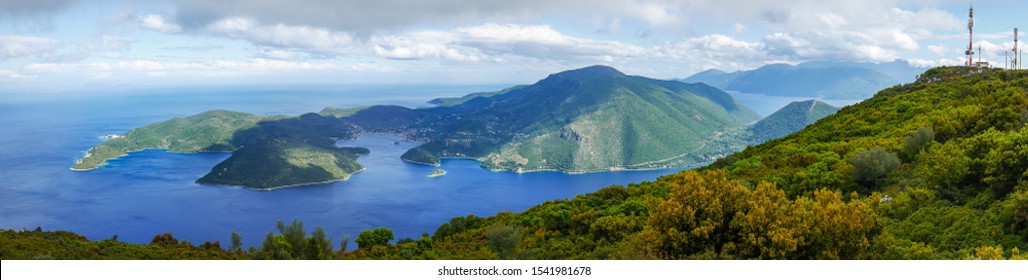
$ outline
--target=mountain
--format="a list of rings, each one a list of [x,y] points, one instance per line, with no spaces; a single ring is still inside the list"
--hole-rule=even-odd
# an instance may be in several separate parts
[[[751,70],[728,73],[717,70],[710,70],[698,73],[682,80],[689,83],[705,83],[724,90],[748,93],[757,93],[778,96],[792,96],[843,99],[863,99],[882,89],[913,79],[918,69],[904,66],[906,62],[899,61],[887,64],[832,62],[808,62],[794,66],[786,64],[772,64]]]
[[[812,68],[852,67],[867,69],[875,71],[886,75],[896,80],[901,83],[910,83],[915,81],[918,76],[924,72],[928,68],[917,67],[911,66],[909,61],[901,59],[897,59],[891,62],[865,62],[843,61],[810,61],[798,64],[797,67]]]
[[[703,162],[704,158],[729,152],[734,142],[720,136],[756,119],[757,115],[724,92],[705,85],[666,81],[626,75],[610,67],[594,66],[554,74],[532,85],[520,87],[489,97],[481,97],[448,109],[458,111],[453,117],[466,120],[408,154],[421,158],[404,157],[409,160],[437,165],[439,157],[470,157],[479,159],[486,168],[522,171],[551,169],[569,172],[595,171],[616,168],[646,168],[666,166],[678,166]]]
[[[759,121],[749,129],[751,133],[750,142],[755,143],[762,143],[769,140],[780,138],[800,130],[809,125],[823,118],[836,113],[840,109],[817,100],[808,100],[793,102],[765,118]]]
[[[532,85],[514,87],[493,93],[479,93],[439,102],[440,106],[415,109],[397,106],[374,106],[358,108],[332,108],[296,117],[263,117],[225,111],[216,111],[154,124],[129,132],[124,137],[96,146],[76,167],[95,167],[105,160],[143,149],[166,149],[189,152],[208,150],[234,151],[232,157],[219,164],[198,183],[240,185],[253,188],[266,189],[344,179],[361,168],[354,160],[362,151],[335,148],[334,143],[340,139],[352,139],[370,133],[398,135],[424,144],[411,149],[401,158],[411,162],[436,165],[442,157],[477,158],[485,168],[518,171],[553,170],[576,172],[680,166],[702,163],[744,148],[745,125],[757,120],[757,115],[721,90],[702,84],[691,84],[626,75],[610,67],[595,66],[553,74]]]

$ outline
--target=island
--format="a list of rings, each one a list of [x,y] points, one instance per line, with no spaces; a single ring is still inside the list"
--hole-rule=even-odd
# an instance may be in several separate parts
[[[446,171],[442,169],[437,168],[430,172],[427,176],[430,177],[436,177],[441,176],[446,174]]]
[[[701,83],[694,84],[626,75],[608,66],[592,66],[550,75],[534,84],[512,87],[491,93],[475,93],[459,98],[433,100],[435,107],[418,108],[384,105],[349,108],[328,107],[320,112],[293,116],[264,116],[217,110],[140,127],[92,148],[71,169],[81,171],[101,167],[107,160],[145,149],[162,149],[172,152],[232,152],[232,156],[215,166],[196,182],[204,184],[241,186],[262,190],[343,180],[364,168],[355,159],[368,149],[334,147],[337,141],[369,134],[388,134],[421,144],[408,150],[400,159],[413,163],[438,166],[443,158],[475,159],[485,169],[524,172],[551,170],[572,173],[675,167],[706,163],[754,144],[748,127],[759,119],[758,115],[723,91]]]

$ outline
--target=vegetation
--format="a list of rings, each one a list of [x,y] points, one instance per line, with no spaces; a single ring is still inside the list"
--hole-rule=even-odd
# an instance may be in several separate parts
[[[199,179],[197,183],[223,185],[238,185],[258,189],[268,189],[345,179],[363,168],[356,161],[358,154],[368,154],[368,150],[364,148],[350,148],[320,147],[299,142],[285,138],[277,138],[264,143],[247,146],[235,151],[231,157],[213,167],[211,172]]]
[[[339,108],[330,106],[321,110],[318,114],[326,117],[343,118],[352,116],[360,111],[368,108],[367,106],[344,108]]]
[[[519,85],[504,89],[499,91],[491,92],[482,92],[469,94],[458,98],[438,98],[428,101],[428,103],[436,105],[443,107],[450,107],[460,105],[472,100],[476,98],[484,98],[481,100],[484,100],[497,95],[502,95],[510,92],[511,91],[520,89],[526,86],[524,85]]]
[[[104,164],[107,160],[123,156],[130,152],[148,149],[166,149],[173,152],[231,151],[240,147],[239,138],[237,132],[256,127],[258,122],[266,120],[273,120],[281,117],[267,117],[221,110],[214,110],[184,118],[176,118],[138,128],[125,133],[123,137],[113,139],[91,148],[83,158],[77,161],[72,168],[76,170],[86,170],[96,168]],[[246,135],[246,137],[253,137],[258,135]]]
[[[416,147],[409,150],[402,155],[401,158],[406,161],[413,163],[428,165],[436,166],[440,166],[440,159],[432,154],[421,149],[421,148]]]
[[[823,118],[836,113],[840,109],[838,108],[816,100],[810,100],[806,101],[799,101],[791,103],[767,117],[759,121],[749,128],[750,133],[749,142],[757,144],[765,142],[769,140],[780,138],[797,131]]]
[[[707,161],[710,156],[729,153],[742,148],[745,144],[731,133],[757,118],[756,114],[738,103],[729,94],[705,85],[694,85],[625,75],[610,67],[595,66],[553,74],[533,85],[509,89],[506,93],[483,97],[453,107],[435,108],[430,112],[455,112],[453,119],[462,120],[458,125],[441,125],[440,134],[403,158],[413,161],[433,163],[432,157],[469,157],[479,159],[485,168],[522,171],[551,169],[571,172],[596,171],[618,168],[630,169],[688,165]]]
[[[19,259],[48,260],[47,259],[136,260],[220,259],[249,259],[245,254],[232,250],[223,250],[218,242],[205,242],[198,247],[186,241],[180,241],[176,239],[169,233],[162,234],[155,236],[152,243],[147,245],[131,244],[118,241],[116,236],[106,240],[89,241],[85,237],[66,231],[43,231],[40,227],[32,231],[8,230],[0,230],[0,259],[6,260]]]

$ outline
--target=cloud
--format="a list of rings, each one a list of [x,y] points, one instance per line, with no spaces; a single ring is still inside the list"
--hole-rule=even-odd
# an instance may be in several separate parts
[[[34,0],[30,1],[18,0],[0,0],[0,16],[23,18],[45,15],[50,15],[68,8],[80,1],[73,0]]]
[[[139,82],[152,79],[166,81],[186,79],[192,80],[203,79],[214,83],[223,77],[244,77],[283,81],[283,77],[291,75],[301,77],[324,73],[319,75],[339,75],[334,73],[351,73],[358,70],[362,73],[388,71],[389,68],[367,63],[358,65],[344,66],[328,63],[296,62],[258,58],[247,60],[223,60],[183,62],[179,61],[164,61],[148,59],[139,59],[108,62],[37,63],[28,64],[18,69],[0,70],[0,79],[62,79],[73,77],[78,79]]]
[[[322,0],[274,1],[186,1],[176,1],[175,17],[148,16],[152,29],[185,30],[216,36],[249,41],[258,46],[277,49],[273,51],[261,51],[256,56],[281,59],[299,52],[315,57],[333,57],[369,51],[377,57],[402,60],[435,59],[469,62],[499,61],[507,57],[578,60],[591,58],[597,61],[644,56],[645,49],[628,43],[578,38],[563,35],[548,25],[526,23],[553,16],[572,17],[579,15],[609,19],[608,33],[619,30],[625,19],[646,24],[640,30],[694,25],[707,19],[727,18],[735,25],[735,33],[746,33],[749,25],[758,24],[772,31],[760,41],[773,60],[840,60],[891,61],[902,53],[921,49],[918,41],[932,36],[935,30],[959,31],[963,22],[947,12],[930,7],[896,8],[893,0],[843,1],[797,0],[785,5],[772,1],[732,0],[700,0],[696,1],[634,0],[595,1],[577,0],[552,1],[544,0],[506,1],[495,0],[467,1],[454,0],[422,1],[380,0],[373,4],[354,0],[330,1]],[[445,26],[453,24],[466,26],[442,30],[409,30],[415,26]]]
[[[0,69],[0,78],[5,78],[15,80],[24,80],[37,79],[38,77],[39,76],[33,75],[27,75],[17,72],[9,70]]]
[[[760,43],[740,41],[726,35],[714,34],[689,39],[675,43],[668,43],[657,48],[654,59],[661,59],[686,62],[693,65],[694,70],[699,70],[715,68],[729,70],[756,66],[768,60],[765,46]]]
[[[211,35],[244,40],[254,43],[255,45],[287,49],[328,56],[345,53],[350,49],[354,40],[349,34],[342,32],[337,32],[322,28],[281,24],[266,25],[249,18],[233,17],[212,22],[201,30],[203,32]]]
[[[141,27],[157,31],[163,33],[178,33],[182,31],[182,27],[177,24],[170,22],[165,16],[156,14],[150,14],[143,16],[139,16],[137,19],[138,23]]]
[[[920,68],[927,68],[932,67],[943,66],[964,65],[966,59],[962,58],[941,58],[939,59],[908,59],[908,63],[912,66]]]
[[[0,35],[0,61],[13,58],[34,56],[51,53],[57,50],[60,44],[57,40],[46,38],[22,36],[6,36]]]
[[[443,59],[470,62],[492,61],[497,62],[506,59],[528,59],[558,61],[588,61],[609,62],[621,58],[643,57],[648,50],[644,48],[622,42],[585,39],[565,35],[546,25],[531,25],[487,23],[482,25],[458,28],[448,31],[424,31],[410,32],[395,36],[385,36],[373,37],[369,43],[377,55],[384,58],[399,59]]]
[[[931,45],[927,47],[928,51],[935,55],[940,56],[944,56],[949,55],[955,53],[948,48],[944,46],[938,45]]]

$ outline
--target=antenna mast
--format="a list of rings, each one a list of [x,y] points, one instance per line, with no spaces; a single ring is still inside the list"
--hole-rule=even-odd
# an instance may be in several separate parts
[[[1014,28],[1014,50],[1013,48],[1014,56],[1011,66],[1012,69],[1019,69],[1020,63],[1019,58],[1018,60],[1019,55],[1018,48],[1018,28]]]
[[[969,67],[973,66],[973,57],[974,53],[973,46],[973,27],[974,23],[973,18],[973,0],[972,0],[971,5],[969,9],[969,19],[968,23],[969,35],[969,44],[967,49],[965,53],[967,56],[967,61],[966,65]]]

